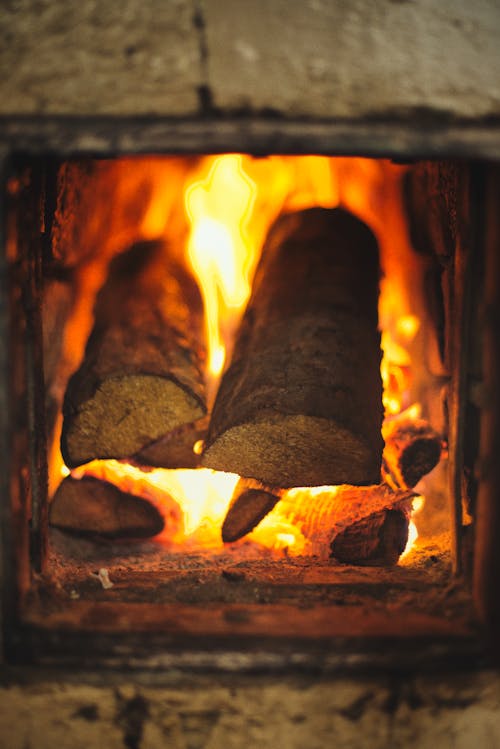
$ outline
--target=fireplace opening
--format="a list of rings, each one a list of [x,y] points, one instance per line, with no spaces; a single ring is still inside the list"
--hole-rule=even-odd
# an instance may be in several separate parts
[[[8,181],[7,250],[12,263],[12,385],[17,414],[11,437],[13,529],[18,613],[26,626],[54,630],[171,632],[196,635],[288,635],[321,638],[342,634],[463,636],[473,627],[469,588],[477,461],[478,408],[463,392],[472,359],[463,362],[464,319],[470,314],[469,266],[463,266],[462,232],[470,238],[471,214],[458,215],[467,166],[452,162],[398,164],[385,159],[315,156],[255,156],[233,154],[18,161]]]

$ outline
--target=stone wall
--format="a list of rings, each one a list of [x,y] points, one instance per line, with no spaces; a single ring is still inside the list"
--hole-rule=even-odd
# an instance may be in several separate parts
[[[446,677],[342,678],[327,680],[250,678],[233,680],[199,677],[191,681],[163,680],[163,685],[151,683],[153,677],[132,678],[117,675],[106,683],[88,675],[72,682],[38,677],[27,686],[14,683],[0,687],[0,744],[7,749],[177,749],[326,749],[379,749],[417,747],[421,749],[495,749],[500,746],[500,679],[497,673],[484,672],[479,674],[454,674]]]
[[[230,3],[219,0],[124,0],[118,3],[83,0],[59,3],[48,0],[4,0],[0,5],[0,115],[113,115],[146,114],[169,116],[191,116],[201,111],[267,113],[298,117],[351,118],[415,114],[439,117],[483,118],[500,116],[500,4],[495,0],[439,0],[352,0],[348,2],[325,0],[239,0]]]

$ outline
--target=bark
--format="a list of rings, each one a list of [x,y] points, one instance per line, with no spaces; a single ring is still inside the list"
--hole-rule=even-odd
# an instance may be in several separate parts
[[[282,217],[269,233],[256,274],[253,292],[238,335],[231,364],[222,381],[212,415],[203,462],[205,466],[257,479],[268,485],[282,487],[344,484],[372,484],[379,481],[382,449],[381,427],[382,415],[380,365],[380,338],[377,328],[377,309],[379,269],[377,243],[369,229],[355,217],[340,209],[331,210],[316,208]]]
[[[164,521],[158,510],[149,502],[122,491],[110,483],[91,477],[85,477],[79,480],[68,476],[61,484],[55,494],[50,507],[50,525],[84,536],[107,538],[146,538],[154,536],[164,529]]]
[[[63,409],[64,420],[61,447],[67,466],[74,467],[96,458],[128,458],[183,425],[195,422],[205,414],[203,378],[201,372],[203,328],[201,299],[194,280],[170,259],[164,245],[155,241],[134,246],[111,262],[109,277],[98,296],[95,309],[95,324],[87,344],[83,362],[68,384]]]
[[[274,493],[258,482],[245,479],[240,479],[234,491],[232,500],[222,526],[222,538],[224,543],[233,542],[241,538],[252,530],[274,507],[279,500],[281,493]]]
[[[443,443],[441,438],[425,420],[407,421],[384,427],[385,446],[383,454],[383,474],[390,483],[401,489],[414,487],[421,479],[435,467],[441,458]]]

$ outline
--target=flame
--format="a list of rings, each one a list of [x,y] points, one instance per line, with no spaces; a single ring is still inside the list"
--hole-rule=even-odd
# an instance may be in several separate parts
[[[191,228],[188,243],[188,258],[204,299],[208,351],[207,374],[210,403],[216,390],[218,381],[230,354],[236,330],[251,292],[251,283],[265,236],[272,223],[282,211],[298,210],[316,205],[331,207],[338,204],[339,197],[335,175],[332,170],[331,159],[316,156],[292,157],[271,157],[259,160],[239,154],[227,154],[222,156],[205,158],[185,191],[185,205]]]
[[[406,168],[379,160],[314,156],[272,156],[258,159],[241,153],[195,159],[120,159],[113,165],[97,161],[96,174],[81,202],[88,208],[71,218],[69,230],[61,233],[60,246],[70,247],[74,234],[90,252],[79,276],[79,301],[65,330],[62,364],[54,389],[60,398],[69,374],[79,363],[92,321],[92,307],[95,296],[104,279],[110,258],[133,242],[162,237],[168,240],[173,252],[190,266],[201,290],[205,309],[207,348],[206,378],[211,406],[221,374],[230,358],[236,330],[251,292],[252,279],[267,232],[280,213],[316,206],[332,207],[342,205],[368,224],[379,241],[384,276],[380,286],[379,315],[383,355],[381,367],[386,418],[419,418],[421,406],[414,392],[414,359],[412,351],[424,321],[413,281],[421,274],[420,260],[410,248],[402,203],[402,180]],[[90,473],[116,484],[124,490],[145,497],[176,519],[158,539],[172,548],[222,548],[220,529],[238,477],[205,469],[172,471],[158,468],[147,472],[118,461],[95,461],[76,472],[76,476]],[[314,546],[285,507],[301,493],[304,502],[313,502],[326,495],[335,497],[336,487],[317,487],[288,491],[271,513],[246,538],[245,543],[293,554],[312,553]],[[61,478],[61,457],[56,447],[51,458],[51,490]],[[202,454],[203,441],[193,444],[194,454]],[[53,444],[57,447],[57,429]]]
[[[190,548],[222,548],[221,527],[239,476],[235,474],[213,471],[209,469],[180,470],[156,469],[145,471],[138,467],[114,460],[96,460],[72,471],[73,477],[93,476],[117,485],[121,490],[148,500],[155,505],[164,518],[174,515],[177,523],[166,522],[165,530],[155,539],[171,547]]]
[[[400,561],[406,559],[409,555],[411,551],[415,548],[416,542],[419,536],[417,526],[415,522],[415,516],[422,511],[425,503],[425,498],[420,495],[414,498],[412,502],[412,509],[409,523],[408,538],[405,548],[400,557]]]
[[[185,205],[191,224],[191,231],[188,243],[189,260],[203,295],[207,333],[208,363],[208,374],[217,379],[221,373],[225,363],[229,337],[250,295],[250,272],[255,263],[258,248],[249,240],[247,228],[256,193],[256,185],[243,170],[241,155],[223,155],[212,160],[207,178],[197,180],[188,186],[185,196]]]

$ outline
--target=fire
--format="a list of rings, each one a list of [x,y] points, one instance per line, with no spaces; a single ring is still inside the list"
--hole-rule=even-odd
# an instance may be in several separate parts
[[[240,153],[206,157],[196,162],[180,159],[136,160],[133,169],[122,168],[123,222],[108,235],[105,231],[107,212],[94,217],[85,237],[90,247],[101,241],[104,250],[87,263],[83,298],[67,326],[62,379],[82,356],[84,341],[90,327],[93,298],[103,279],[109,258],[129,242],[161,236],[166,238],[180,257],[184,253],[201,290],[205,308],[207,356],[206,371],[209,407],[213,401],[220,377],[231,355],[234,337],[251,292],[252,279],[267,231],[281,213],[315,206],[334,207],[341,204],[368,224],[379,240],[383,273],[379,309],[383,356],[381,367],[386,418],[419,418],[421,409],[412,394],[412,348],[421,327],[420,308],[412,303],[412,284],[420,269],[409,244],[402,206],[402,179],[405,169],[382,161],[307,156],[254,158]],[[147,472],[118,461],[96,461],[78,470],[75,475],[90,474],[113,482],[126,491],[148,498],[161,509],[177,506],[182,521],[172,535],[172,527],[158,539],[174,548],[221,548],[220,529],[239,476],[204,469],[190,470],[155,469]],[[336,487],[318,487],[291,491],[244,541],[293,554],[311,553],[313,546],[284,508],[299,490],[304,501],[314,502],[319,495],[335,496]],[[135,191],[150,195],[132,226],[126,210]],[[185,182],[186,188],[182,197],[171,185]],[[192,446],[195,455],[204,451],[201,439]],[[70,340],[78,340],[79,348],[71,349]],[[52,465],[57,467],[61,454],[56,454]],[[183,197],[185,213],[178,207]]]
[[[409,526],[408,538],[406,546],[400,557],[400,560],[407,558],[409,554],[414,547],[419,535],[417,527],[415,523],[415,517],[423,508],[425,501],[424,496],[416,496],[412,502],[412,511]]]
[[[249,240],[247,228],[256,193],[256,185],[242,169],[242,157],[238,155],[224,155],[213,160],[207,178],[191,183],[186,190],[185,202],[191,225],[191,232],[188,244],[189,259],[204,299],[208,349],[208,372],[214,379],[219,376],[225,364],[228,343],[250,294],[250,273],[255,264],[258,248]]]
[[[172,548],[222,548],[220,529],[235,487],[239,477],[235,474],[216,472],[209,469],[183,470],[155,469],[146,472],[135,466],[113,460],[100,461],[96,460],[72,472],[73,477],[93,476],[119,486],[121,490],[146,499],[156,506],[164,517],[174,513],[179,521],[175,524],[167,523],[164,531],[156,540],[164,543]]]

